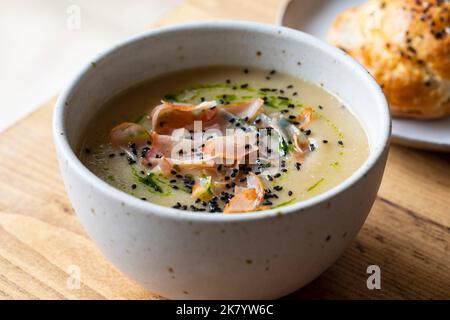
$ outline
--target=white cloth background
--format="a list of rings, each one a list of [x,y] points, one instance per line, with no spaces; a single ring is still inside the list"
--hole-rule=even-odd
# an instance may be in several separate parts
[[[33,0],[0,0],[0,132],[33,110],[58,92],[79,67],[100,51],[129,36],[143,31],[153,22],[157,20],[168,10],[174,7],[180,0]]]

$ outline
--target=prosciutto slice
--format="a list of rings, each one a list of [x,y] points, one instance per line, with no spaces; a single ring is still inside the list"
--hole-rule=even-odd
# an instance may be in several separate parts
[[[225,105],[219,105],[214,101],[207,101],[197,105],[193,105],[167,102],[163,101],[161,105],[157,106],[152,112],[150,116],[152,120],[152,130],[155,132],[165,134],[170,134],[174,129],[181,128],[192,128],[194,121],[202,121],[203,126],[207,127],[213,123],[218,113],[218,109],[222,109],[242,119],[253,119],[265,102],[261,99],[258,98],[247,102],[236,103]]]
[[[247,178],[247,187],[235,187],[235,194],[224,208],[224,213],[238,213],[249,212],[264,209],[261,205],[264,198],[265,191],[264,186],[260,178],[251,172]]]
[[[118,125],[111,130],[110,135],[110,141],[115,145],[119,147],[126,148],[131,144],[135,144],[139,146],[145,145],[150,139],[149,133],[140,125],[134,123],[126,122]]]
[[[227,165],[238,164],[242,164],[246,162],[248,156],[253,155],[255,156],[254,160],[256,161],[256,155],[259,148],[256,145],[256,137],[253,132],[247,133],[241,130],[236,130],[235,134],[217,137],[210,140],[206,143],[202,150],[205,157],[216,160],[217,164],[223,164]]]
[[[181,104],[162,101],[162,104],[154,108],[150,116],[152,120],[152,130],[157,133],[170,134],[174,129],[181,128],[189,128],[193,126],[194,121],[202,121],[204,126],[213,118],[214,118],[217,112],[216,107],[217,103],[214,101],[210,101],[204,102],[198,105]]]

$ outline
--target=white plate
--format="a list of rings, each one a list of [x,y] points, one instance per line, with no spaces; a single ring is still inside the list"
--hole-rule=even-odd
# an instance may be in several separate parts
[[[333,20],[338,13],[349,7],[363,3],[366,0],[292,0],[286,2],[279,15],[277,23],[292,28],[304,31],[324,40]],[[450,116],[444,119],[432,121],[421,121],[398,119],[393,119],[392,138],[393,142],[413,147],[430,150],[450,152]]]

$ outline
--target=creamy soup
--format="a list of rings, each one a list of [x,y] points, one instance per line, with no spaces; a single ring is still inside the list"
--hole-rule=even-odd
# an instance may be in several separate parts
[[[125,91],[110,100],[89,125],[80,152],[81,161],[99,177],[119,189],[143,200],[181,210],[211,212],[240,213],[281,207],[313,197],[338,185],[362,165],[369,153],[367,137],[360,124],[343,103],[324,89],[295,77],[272,70],[219,66],[178,72],[153,79]]]

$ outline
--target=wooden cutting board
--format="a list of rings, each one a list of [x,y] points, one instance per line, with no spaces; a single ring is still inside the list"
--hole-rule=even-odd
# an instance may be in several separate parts
[[[85,233],[67,198],[58,169],[51,132],[51,116],[55,100],[51,100],[29,116],[0,134],[0,299],[155,299],[160,298],[131,281],[114,268],[102,255]],[[337,263],[311,284],[287,298],[364,298],[368,299],[383,298],[409,299],[450,298],[450,155],[433,153],[393,146],[390,152],[386,171],[379,194],[367,221],[356,239]],[[192,20],[221,19],[243,19],[267,22],[274,22],[282,0],[245,1],[235,0],[190,0],[184,2],[160,21],[157,25],[164,25]],[[378,265],[381,269],[381,290],[369,290],[366,285],[367,275],[366,270],[369,265]],[[74,270],[73,266],[79,267],[82,282],[79,288],[71,286],[69,274]]]

